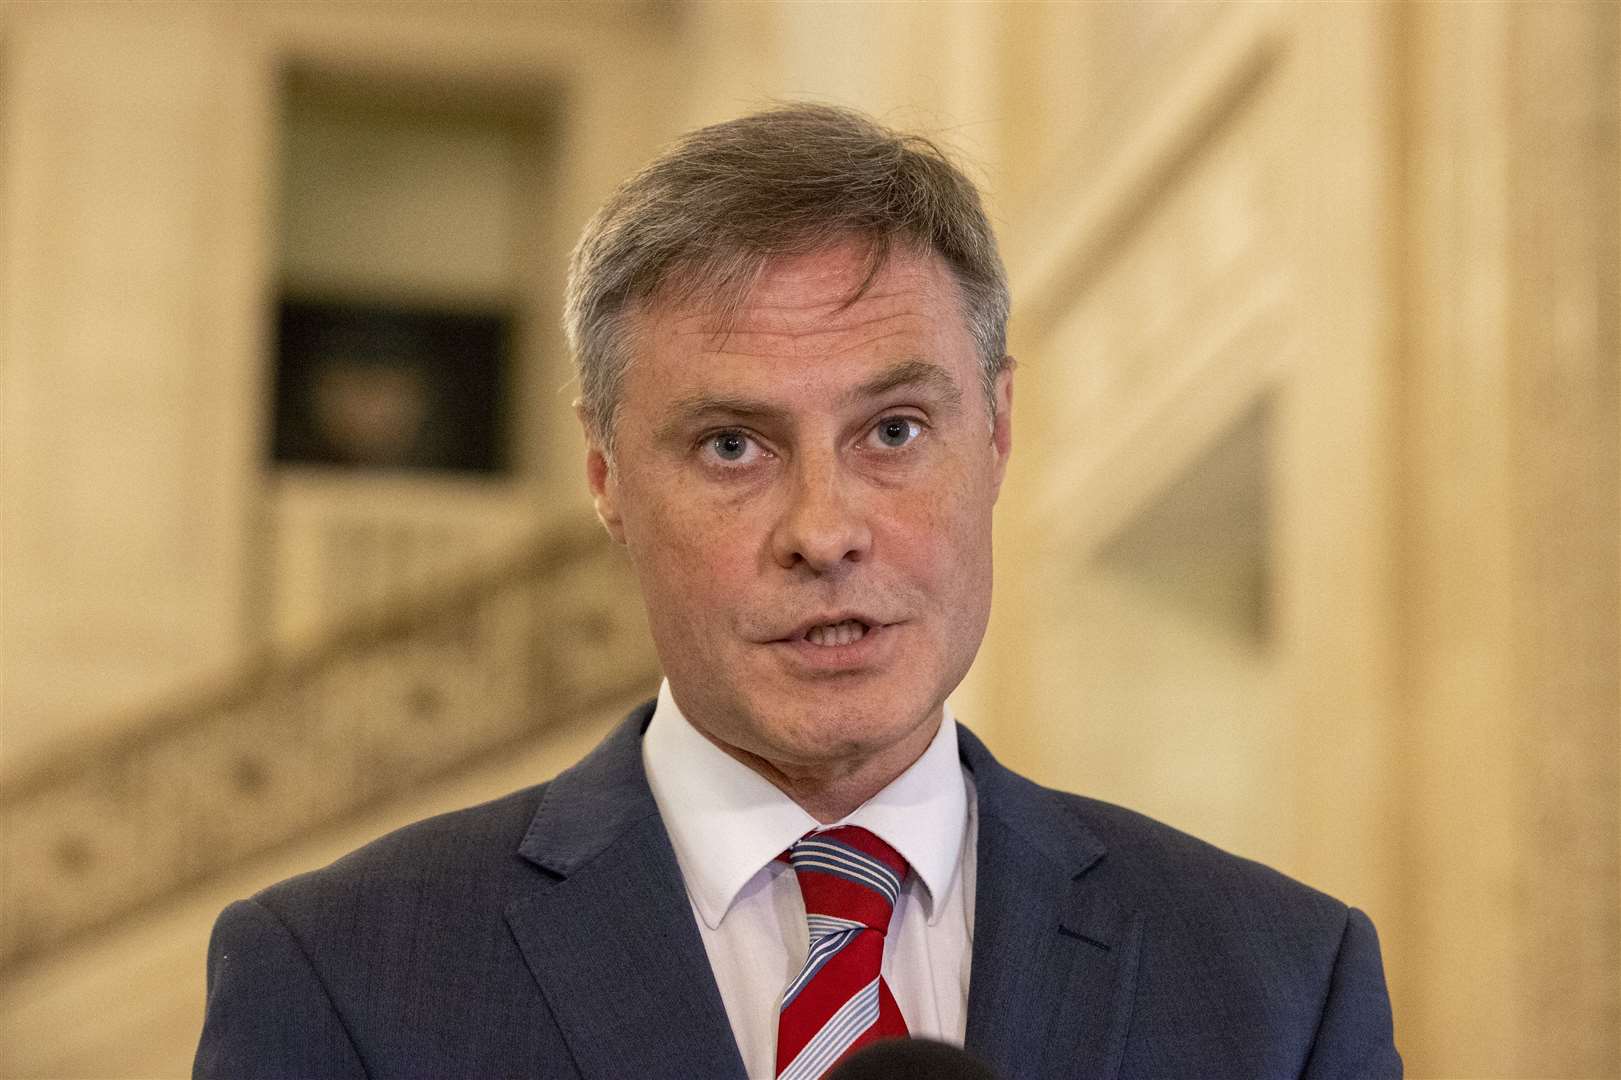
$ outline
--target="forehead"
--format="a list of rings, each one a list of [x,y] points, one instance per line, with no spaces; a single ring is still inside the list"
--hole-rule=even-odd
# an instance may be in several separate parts
[[[769,260],[744,294],[732,299],[699,293],[690,299],[649,302],[636,316],[637,343],[632,366],[656,367],[661,380],[686,372],[714,371],[718,361],[749,359],[796,370],[833,359],[910,353],[943,363],[972,345],[957,283],[939,256],[898,246],[874,274],[864,246],[851,243],[808,254]]]

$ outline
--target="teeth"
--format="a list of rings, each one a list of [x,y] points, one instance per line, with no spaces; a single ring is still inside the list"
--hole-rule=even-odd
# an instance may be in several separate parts
[[[866,625],[856,620],[847,620],[839,623],[815,626],[807,632],[806,639],[813,644],[824,647],[848,645],[864,637],[867,631]]]

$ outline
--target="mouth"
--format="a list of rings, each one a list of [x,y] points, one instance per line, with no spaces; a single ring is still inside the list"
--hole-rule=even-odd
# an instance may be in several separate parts
[[[813,645],[820,647],[834,647],[850,645],[864,638],[875,628],[861,619],[850,618],[835,622],[812,625],[798,636]]]
[[[812,616],[794,627],[784,629],[777,637],[769,639],[781,644],[807,646],[830,649],[851,646],[877,635],[891,624],[866,612],[847,610],[836,610]]]
[[[818,677],[830,675],[848,675],[885,669],[894,661],[899,642],[892,631],[900,624],[883,621],[863,613],[834,611],[816,616],[775,640],[773,646],[796,674]]]

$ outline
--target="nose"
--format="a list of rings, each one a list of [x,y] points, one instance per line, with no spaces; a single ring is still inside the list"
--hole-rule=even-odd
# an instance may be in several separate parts
[[[771,534],[772,553],[778,565],[787,570],[802,566],[820,575],[837,572],[842,566],[863,560],[871,549],[871,530],[851,478],[842,476],[835,457],[803,456],[793,474],[787,497],[788,501]]]

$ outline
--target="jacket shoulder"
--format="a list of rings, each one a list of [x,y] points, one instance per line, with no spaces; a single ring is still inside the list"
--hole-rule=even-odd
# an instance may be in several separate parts
[[[271,885],[257,893],[252,899],[292,925],[333,912],[335,905],[359,904],[372,911],[399,901],[418,907],[441,895],[466,910],[504,903],[518,881],[531,880],[539,871],[520,856],[517,850],[548,786],[541,784],[471,807],[429,817],[383,835],[327,865]]]
[[[1244,921],[1285,916],[1342,926],[1348,909],[1344,903],[1253,859],[1234,854],[1184,831],[1128,809],[1083,796],[1061,796],[1070,808],[1104,844],[1108,852],[1099,869],[1136,891],[1145,904],[1155,907],[1170,904],[1208,909],[1212,916],[1231,915]]]
[[[1105,896],[1141,918],[1142,934],[1137,973],[1137,1006],[1122,1075],[1401,1076],[1377,935],[1365,914],[1264,864],[1231,853],[1145,815],[1095,799],[1038,788],[1049,812],[1069,819],[1071,830],[1094,837],[1099,853],[1076,882],[1081,889]]]
[[[1048,788],[1001,768],[994,784],[998,797],[994,812],[1057,860],[1085,867],[1083,878],[1106,888],[1119,902],[1145,913],[1152,920],[1203,924],[1209,929],[1272,929],[1297,923],[1336,934],[1343,930],[1349,909],[1345,904],[1262,863],[1231,852],[1139,812],[1101,800]]]
[[[1245,926],[1275,925],[1276,915],[1343,930],[1348,910],[1344,904],[1257,861],[1241,857],[1141,813],[1108,802],[1046,787],[1000,764],[972,732],[959,726],[959,747],[977,792],[982,831],[993,820],[1054,865],[1071,869],[1084,880],[1102,885],[1118,902],[1154,918]]]
[[[208,1004],[195,1070],[198,1076],[340,1075],[346,1062],[355,1076],[552,1075],[568,1057],[555,1026],[539,1021],[534,986],[505,916],[512,902],[549,877],[517,850],[547,786],[543,784],[482,805],[429,818],[387,834],[328,865],[271,886],[225,910],[210,942]]]

